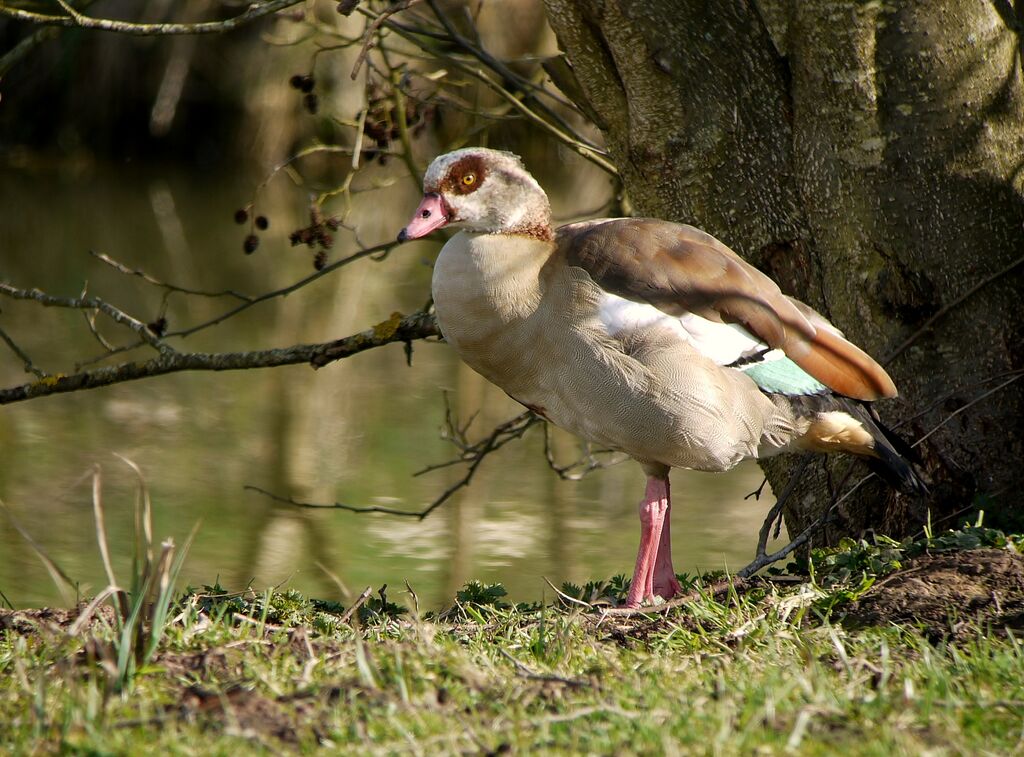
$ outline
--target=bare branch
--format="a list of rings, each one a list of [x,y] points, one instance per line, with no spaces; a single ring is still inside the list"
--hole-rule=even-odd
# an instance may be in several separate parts
[[[423,520],[459,490],[469,485],[482,462],[492,453],[511,441],[521,438],[530,427],[542,420],[532,412],[528,410],[499,425],[484,439],[472,447],[474,453],[468,457],[460,457],[456,462],[468,462],[469,466],[461,479],[447,488],[426,507],[418,511],[409,511],[375,505],[359,506],[337,502],[329,504],[309,503],[274,494],[255,486],[247,485],[246,489],[258,492],[279,502],[305,508],[326,509],[338,509],[358,513],[379,513],[407,517],[413,517]]]
[[[865,483],[876,476],[870,472],[841,496],[834,499],[821,515],[786,545],[772,554],[760,554],[752,561],[737,572],[736,577],[743,579],[748,578],[758,571],[765,567],[781,560],[809,541],[811,537],[827,524],[832,517],[838,505],[845,501]],[[853,469],[851,465],[845,480]]]
[[[1018,372],[995,387],[989,390],[952,412],[929,431],[914,442],[911,446],[916,447],[961,413],[1021,378],[1023,374]]]
[[[87,20],[89,19],[74,8],[65,0],[56,0],[59,5],[64,9],[67,14],[77,21]]]
[[[351,78],[354,82],[360,70],[372,45],[374,35],[382,24],[391,16],[405,10],[423,0],[398,0],[375,17],[367,27],[364,34],[362,47],[357,57],[351,72]]]
[[[607,468],[621,463],[629,459],[627,455],[606,449],[592,450],[589,443],[585,443],[585,454],[567,465],[560,465],[556,462],[551,444],[550,425],[545,424],[544,433],[544,455],[549,468],[563,480],[576,481],[581,479],[596,470]],[[601,460],[596,455],[611,455],[611,460]]]
[[[218,371],[263,368],[304,363],[319,367],[364,351],[396,342],[406,342],[440,335],[433,314],[418,312],[404,317],[399,314],[365,331],[331,342],[257,351],[228,353],[187,353],[171,351],[145,362],[132,362],[65,375],[46,376],[37,381],[0,390],[0,405],[56,394],[95,388],[182,371]]]
[[[1003,268],[978,282],[952,301],[941,308],[926,320],[911,336],[906,339],[880,362],[886,366],[902,353],[933,326],[933,324],[984,287],[1013,271],[1024,263],[1024,256],[1020,256]]]
[[[383,20],[382,26],[392,30],[438,59],[449,62],[464,73],[476,79],[506,100],[509,105],[552,136],[613,176],[618,176],[617,168],[608,160],[606,152],[587,140],[575,134],[571,127],[558,114],[538,100],[534,93],[542,92],[557,100],[553,94],[517,74],[507,66],[457,33],[441,11],[431,2],[436,15],[448,31],[450,40],[463,49],[471,58],[487,67],[503,80],[523,90],[523,98],[530,98],[531,105],[525,104],[522,99],[501,84],[493,80],[479,68],[463,60],[430,47],[419,39],[425,35],[388,19]],[[381,15],[360,7],[359,12],[376,21],[381,19]],[[533,107],[542,112],[546,118],[533,111]]]
[[[165,355],[173,354],[175,350],[160,339],[145,324],[103,300],[96,297],[67,298],[50,295],[36,288],[28,290],[15,287],[0,281],[0,293],[17,300],[30,300],[38,302],[46,307],[57,307],[102,312],[113,320],[137,333],[144,342]]]
[[[258,304],[273,299],[286,296],[308,285],[335,270],[365,257],[369,257],[374,260],[383,260],[398,243],[390,242],[363,249],[327,265],[321,269],[287,286],[255,296],[251,296],[235,292],[224,292],[225,297],[229,295],[241,300],[241,303],[208,320],[192,326],[163,334],[164,338],[185,337],[219,324]],[[141,341],[122,346],[80,364],[80,367],[90,365],[105,359],[115,354],[132,350],[141,346],[145,342]],[[161,284],[160,285],[191,294],[213,297],[219,294],[194,291],[172,285]]]
[[[60,29],[53,27],[42,27],[22,39],[0,58],[0,79],[4,78],[8,72],[22,60],[29,55],[41,44],[60,35]]]
[[[342,615],[339,620],[340,625],[341,624],[347,623],[358,610],[372,594],[372,588],[367,586],[359,596]]]
[[[117,348],[105,339],[99,332],[95,322],[98,311],[94,310],[93,311],[83,312],[82,314],[89,330],[98,343],[109,353],[115,352]]]
[[[380,513],[399,516],[412,517],[424,517],[420,511],[408,511],[380,506],[354,506],[337,502],[330,504],[310,503],[297,500],[291,497],[284,497],[268,491],[254,485],[246,485],[244,489],[259,493],[277,502],[310,509],[339,509],[359,513]]]
[[[147,283],[166,290],[172,292],[209,298],[229,297],[248,302],[256,298],[231,289],[216,291],[207,291],[188,288],[162,281],[140,269],[132,269],[113,258],[101,252],[90,250],[90,254],[119,273],[140,278]]]
[[[44,42],[57,37],[62,31],[59,27],[49,26],[43,26],[22,39],[11,49],[0,58],[0,80],[7,74],[7,72]],[[82,0],[79,4],[78,13],[92,5],[96,0]]]
[[[499,75],[505,81],[520,87],[529,95],[544,95],[563,106],[579,112],[579,108],[573,103],[524,78],[504,63],[490,54],[480,46],[474,44],[459,33],[435,0],[428,0],[434,14],[448,33],[448,40],[465,50],[467,54],[479,61]],[[567,131],[572,131],[571,127],[560,115],[538,99],[534,98],[535,105],[548,117],[556,121]],[[589,147],[597,149],[597,145],[583,139]]]
[[[251,298],[215,317],[199,324],[182,330],[169,332],[166,336],[188,336],[211,326],[218,324],[255,305],[268,300],[286,296],[339,268],[363,258],[381,254],[386,255],[399,243],[393,241],[363,249],[327,265],[321,269],[287,286]]]
[[[894,424],[891,429],[896,430],[926,415],[952,398],[964,393],[975,390],[992,383],[1009,377],[1024,374],[1024,368],[992,374],[979,381],[957,387],[933,399],[926,405],[913,414]]]
[[[590,146],[573,135],[569,134],[550,123],[537,114],[517,97],[500,85],[492,81],[480,70],[465,65],[464,71],[488,86],[503,98],[526,118],[539,126],[560,141],[574,150],[580,155],[604,170],[612,176],[618,177],[618,169],[607,159],[605,151]]]
[[[0,14],[21,21],[41,26],[78,28],[145,36],[188,35],[225,33],[289,7],[301,4],[302,0],[268,0],[264,2],[254,2],[239,15],[220,21],[196,23],[139,23],[86,16],[70,7],[65,1],[60,3],[69,15],[49,15],[12,7],[0,2]]]
[[[759,535],[755,558],[755,562],[759,559],[766,557],[767,542],[773,526],[777,524],[781,527],[782,510],[788,500],[811,460],[811,455],[806,453],[801,456],[800,464],[787,482],[782,492],[764,520]],[[776,528],[776,536],[780,530]]]
[[[0,327],[0,340],[4,341],[8,346],[23,362],[25,371],[32,373],[41,379],[48,375],[36,366],[26,352],[20,348],[4,330]]]

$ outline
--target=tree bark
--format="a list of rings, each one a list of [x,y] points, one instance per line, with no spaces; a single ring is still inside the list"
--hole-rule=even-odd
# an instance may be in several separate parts
[[[898,536],[915,531],[930,514],[934,522],[979,505],[1020,526],[1024,513],[1014,496],[1024,485],[1024,380],[1014,381],[1024,367],[1022,321],[1016,301],[1024,266],[1012,264],[1024,253],[1024,90],[1022,86],[1024,3],[1010,1],[901,3],[818,0],[545,0],[550,18],[638,213],[688,222],[711,232],[777,279],[782,287],[820,310],[870,353],[885,360],[903,394],[878,408],[889,425],[904,421],[901,434],[915,440],[948,416],[1006,381],[1011,381],[953,418],[918,448],[933,489],[927,498],[906,498],[877,487],[862,488],[825,535],[826,540],[872,528]],[[821,465],[784,511],[790,532],[800,531],[826,507],[837,475],[835,464]],[[765,466],[772,485],[779,491],[791,467],[784,462]],[[989,277],[993,280],[965,298],[975,284]],[[932,328],[914,336],[936,314]]]

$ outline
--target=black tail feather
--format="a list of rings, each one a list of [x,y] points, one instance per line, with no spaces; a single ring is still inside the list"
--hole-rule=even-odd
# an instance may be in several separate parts
[[[878,457],[864,457],[871,470],[897,490],[908,494],[925,495],[929,490],[921,472],[919,459],[914,450],[907,442],[880,421],[873,408],[863,403],[843,397],[834,397],[843,404],[843,409],[859,420],[871,435],[875,442],[874,452]]]

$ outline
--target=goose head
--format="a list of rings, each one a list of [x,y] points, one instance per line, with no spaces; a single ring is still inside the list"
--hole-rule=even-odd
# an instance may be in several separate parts
[[[429,165],[424,178],[424,197],[411,220],[399,234],[399,241],[416,239],[444,226],[463,228],[471,232],[522,235],[548,240],[553,238],[549,201],[544,191],[524,167],[519,157],[511,153],[482,148],[465,148],[439,156]]]

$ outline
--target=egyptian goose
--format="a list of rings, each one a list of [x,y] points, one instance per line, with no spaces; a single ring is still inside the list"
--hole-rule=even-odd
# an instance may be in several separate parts
[[[535,413],[593,443],[629,454],[642,465],[648,480],[640,507],[641,541],[626,605],[633,607],[681,591],[671,563],[669,470],[674,467],[723,472],[743,460],[789,451],[846,452],[867,457],[894,482],[912,490],[921,486],[916,474],[860,403],[897,395],[887,372],[810,307],[783,294],[775,283],[712,236],[690,226],[647,218],[600,219],[553,228],[548,197],[515,154],[471,147],[436,157],[424,176],[424,197],[398,241],[416,239],[444,226],[462,227],[443,247],[434,267],[432,289],[440,331],[467,364]]]

